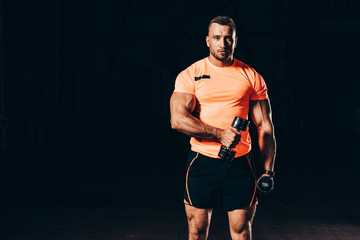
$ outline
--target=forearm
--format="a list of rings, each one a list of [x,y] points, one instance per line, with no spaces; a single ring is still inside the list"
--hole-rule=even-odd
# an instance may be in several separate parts
[[[275,158],[276,152],[276,142],[275,137],[273,131],[273,127],[270,127],[270,129],[259,129],[258,132],[258,140],[260,153],[264,162],[264,168],[265,170],[274,171]]]
[[[213,140],[217,141],[221,138],[220,137],[223,130],[220,129],[206,124],[202,122],[197,118],[190,114],[184,114],[183,116],[175,118],[171,120],[171,124],[172,128],[178,131],[191,137],[195,137],[196,138]]]

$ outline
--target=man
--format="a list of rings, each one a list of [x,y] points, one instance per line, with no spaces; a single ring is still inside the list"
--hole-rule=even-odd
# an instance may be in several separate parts
[[[251,149],[251,141],[248,129],[242,132],[231,126],[233,120],[235,116],[246,119],[250,110],[254,124],[257,128],[259,148],[263,159],[265,172],[262,176],[273,177],[275,150],[275,144],[274,130],[271,118],[271,109],[266,85],[262,77],[252,68],[233,57],[237,41],[235,24],[231,18],[224,16],[220,16],[211,20],[205,42],[211,51],[208,57],[198,61],[180,73],[175,81],[175,89],[170,100],[171,122],[172,128],[191,137],[191,150],[189,156],[184,198],[189,230],[189,239],[207,239],[212,209],[219,206],[227,210],[228,214],[230,231],[232,239],[251,239],[251,226],[257,205],[256,190],[256,177],[253,170],[249,153]],[[237,152],[233,161],[222,160],[218,155],[221,145],[232,149]]]

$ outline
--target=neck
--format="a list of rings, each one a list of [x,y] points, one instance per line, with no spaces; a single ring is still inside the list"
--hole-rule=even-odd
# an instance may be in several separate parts
[[[221,61],[217,59],[211,54],[209,56],[209,61],[214,65],[220,67],[226,67],[232,65],[234,60],[233,56],[229,57],[227,60]]]

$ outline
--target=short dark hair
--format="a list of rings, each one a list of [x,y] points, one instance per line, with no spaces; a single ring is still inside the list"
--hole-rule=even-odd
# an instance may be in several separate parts
[[[210,22],[208,26],[208,32],[209,32],[211,24],[214,23],[216,23],[222,25],[230,26],[235,33],[236,31],[236,27],[234,21],[230,17],[226,16],[218,16],[214,18],[210,21]]]

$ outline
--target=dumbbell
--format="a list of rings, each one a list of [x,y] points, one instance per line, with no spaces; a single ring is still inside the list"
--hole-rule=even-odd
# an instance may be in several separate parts
[[[222,145],[218,154],[219,157],[225,160],[227,160],[232,161],[236,153],[236,152],[231,149],[233,148],[226,148],[226,147]],[[239,131],[245,131],[249,124],[249,120],[245,120],[238,117],[235,117],[231,126],[235,128]]]
[[[271,192],[274,188],[274,181],[273,179],[275,172],[269,171],[267,170],[263,173],[271,176],[263,176],[258,179],[257,183],[257,187],[260,192],[265,194]]]

